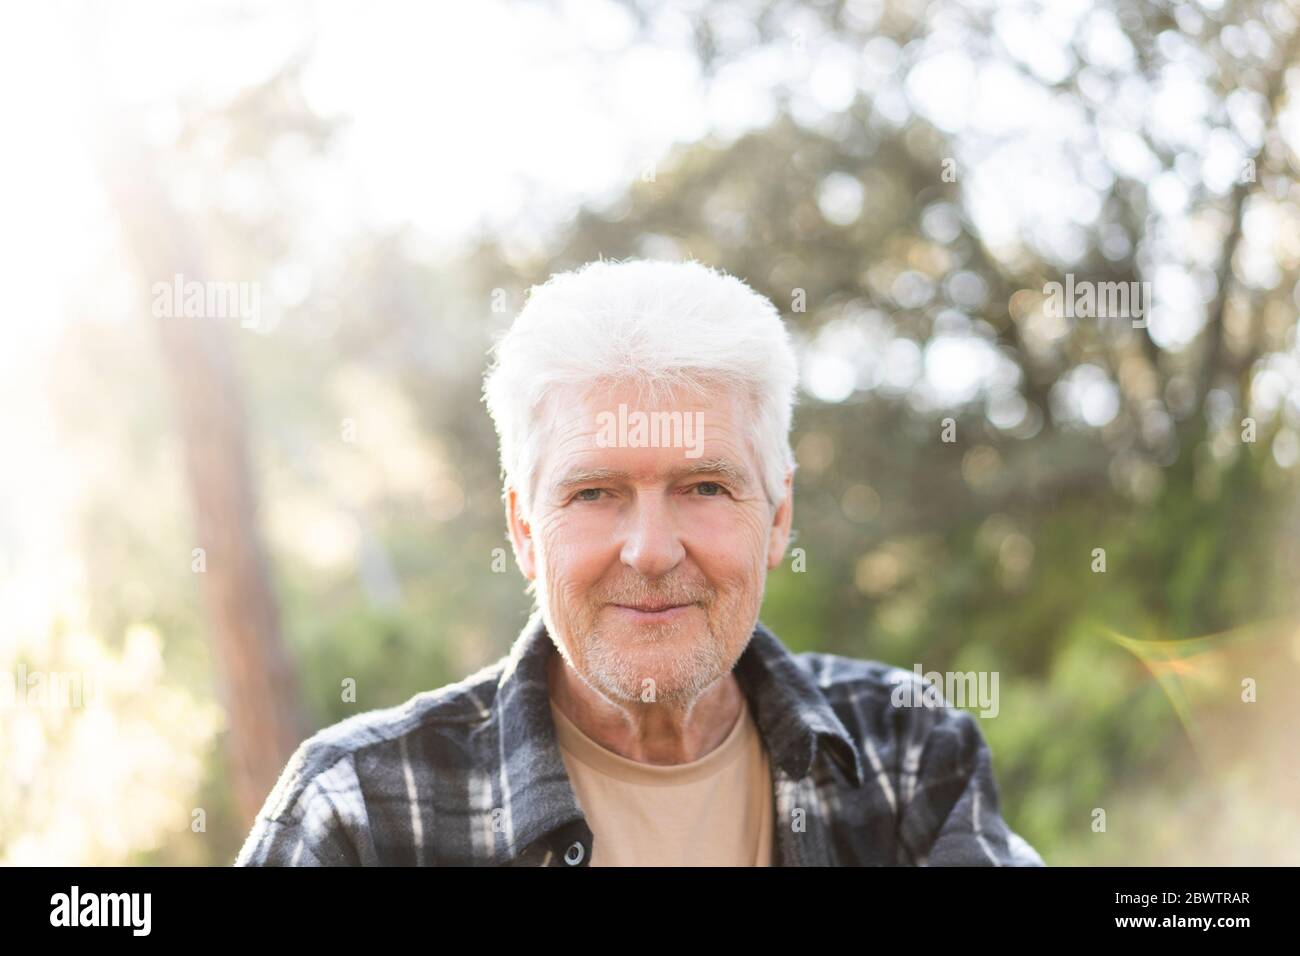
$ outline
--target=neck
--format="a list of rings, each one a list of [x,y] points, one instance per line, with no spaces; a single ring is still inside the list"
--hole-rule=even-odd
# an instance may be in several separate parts
[[[743,693],[733,672],[729,672],[695,698],[683,700],[629,701],[611,699],[588,685],[558,653],[552,653],[548,661],[548,683],[552,704],[587,736],[605,748],[628,759],[655,765],[674,765],[698,760],[718,747],[730,733],[741,713]]]

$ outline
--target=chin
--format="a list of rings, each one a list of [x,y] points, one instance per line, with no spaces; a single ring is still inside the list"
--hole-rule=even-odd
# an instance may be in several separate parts
[[[648,657],[660,652],[656,649],[679,656],[685,647],[692,644],[711,641],[712,637],[707,627],[702,624],[658,623],[614,626],[604,631],[614,643],[632,652],[641,653]],[[673,646],[670,652],[665,645]]]

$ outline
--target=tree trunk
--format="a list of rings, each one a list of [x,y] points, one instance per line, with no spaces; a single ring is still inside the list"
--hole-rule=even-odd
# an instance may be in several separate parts
[[[284,648],[276,604],[257,527],[257,502],[250,472],[244,413],[228,336],[240,329],[238,318],[184,318],[182,303],[174,303],[173,316],[154,318],[170,380],[184,452],[195,533],[193,548],[203,548],[199,583],[229,722],[226,741],[234,798],[246,826],[250,823],[303,735],[305,726],[296,676]],[[125,151],[120,133],[116,133],[113,155],[105,156],[100,167],[129,249],[147,289],[180,273],[186,281],[207,279],[203,253],[150,174],[147,155]],[[188,552],[177,557],[195,567],[201,563]]]

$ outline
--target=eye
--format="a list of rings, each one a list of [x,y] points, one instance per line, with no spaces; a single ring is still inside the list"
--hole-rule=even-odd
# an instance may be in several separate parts
[[[694,486],[696,490],[700,491],[703,496],[710,497],[715,497],[727,493],[726,488],[717,482],[708,481],[700,483]]]
[[[597,501],[602,493],[604,489],[596,488],[585,488],[576,492],[571,500],[591,502]]]

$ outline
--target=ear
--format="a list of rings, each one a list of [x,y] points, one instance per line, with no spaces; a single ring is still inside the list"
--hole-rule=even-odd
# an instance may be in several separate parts
[[[536,579],[536,555],[531,526],[521,513],[521,503],[515,487],[508,487],[506,497],[506,518],[517,563],[525,577],[531,581]]]
[[[774,512],[769,534],[768,551],[768,569],[773,569],[782,562],[789,542],[792,524],[793,499],[792,490],[793,469],[786,473],[783,485],[783,497]]]

